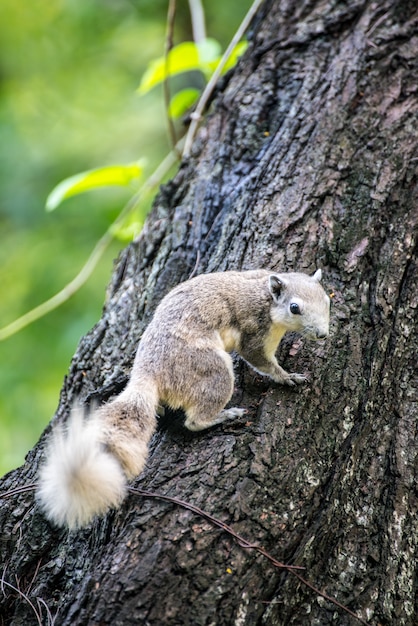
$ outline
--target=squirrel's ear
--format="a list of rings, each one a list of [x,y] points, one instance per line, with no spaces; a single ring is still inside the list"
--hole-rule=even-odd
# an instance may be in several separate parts
[[[272,296],[274,301],[277,301],[281,294],[283,289],[285,288],[285,282],[276,275],[273,274],[269,276],[269,290]]]
[[[314,273],[312,277],[315,281],[320,282],[322,278],[322,271],[321,269],[317,269],[315,273]]]

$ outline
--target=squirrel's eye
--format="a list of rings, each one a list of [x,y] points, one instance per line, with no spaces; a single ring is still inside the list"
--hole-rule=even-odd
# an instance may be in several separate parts
[[[290,310],[292,314],[297,315],[301,315],[301,311],[299,305],[296,303],[291,303],[290,306]]]

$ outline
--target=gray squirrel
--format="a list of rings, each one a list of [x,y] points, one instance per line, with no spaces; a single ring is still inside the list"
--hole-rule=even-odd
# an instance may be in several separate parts
[[[40,471],[37,498],[47,518],[58,526],[66,526],[71,529],[86,526],[94,516],[120,506],[127,492],[127,483],[143,470],[148,454],[148,443],[157,426],[156,412],[160,404],[185,411],[185,427],[193,431],[198,431],[243,415],[246,409],[225,407],[232,397],[234,385],[233,363],[229,352],[235,351],[257,371],[279,383],[293,386],[304,382],[307,377],[298,373],[288,373],[278,364],[275,353],[285,331],[296,331],[313,340],[324,339],[329,335],[330,299],[320,284],[322,273],[319,269],[311,276],[301,273],[276,273],[268,270],[230,271],[199,275],[178,285],[163,298],[140,341],[129,381],[126,387],[115,399],[96,409],[86,419],[82,407],[74,407],[66,427],[60,425],[54,428],[46,452],[46,460]]]

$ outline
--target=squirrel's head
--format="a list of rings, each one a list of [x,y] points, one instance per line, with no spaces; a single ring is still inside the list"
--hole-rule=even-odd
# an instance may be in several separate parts
[[[286,330],[291,330],[299,332],[312,340],[325,339],[329,333],[330,299],[321,285],[322,272],[319,268],[312,276],[301,273],[271,274],[268,278],[268,285],[272,300],[271,312],[270,312],[273,323],[286,327]]]

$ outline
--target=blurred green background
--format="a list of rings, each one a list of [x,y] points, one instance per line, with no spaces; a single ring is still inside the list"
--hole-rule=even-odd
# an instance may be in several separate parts
[[[148,62],[163,53],[168,0],[32,0],[28,2],[0,0],[0,328],[5,326],[59,291],[78,273],[98,240],[132,194],[132,189],[110,189],[92,192],[68,200],[53,213],[45,213],[46,196],[59,181],[83,170],[115,163],[127,163],[145,156],[149,173],[169,151],[161,88],[139,98],[136,90]],[[0,475],[21,464],[55,411],[62,382],[80,337],[88,331],[100,317],[113,262],[123,244],[114,242],[85,286],[63,306],[0,344]],[[204,0],[207,34],[219,40],[224,49],[250,5],[250,0]],[[192,39],[188,2],[178,0],[175,43]]]

